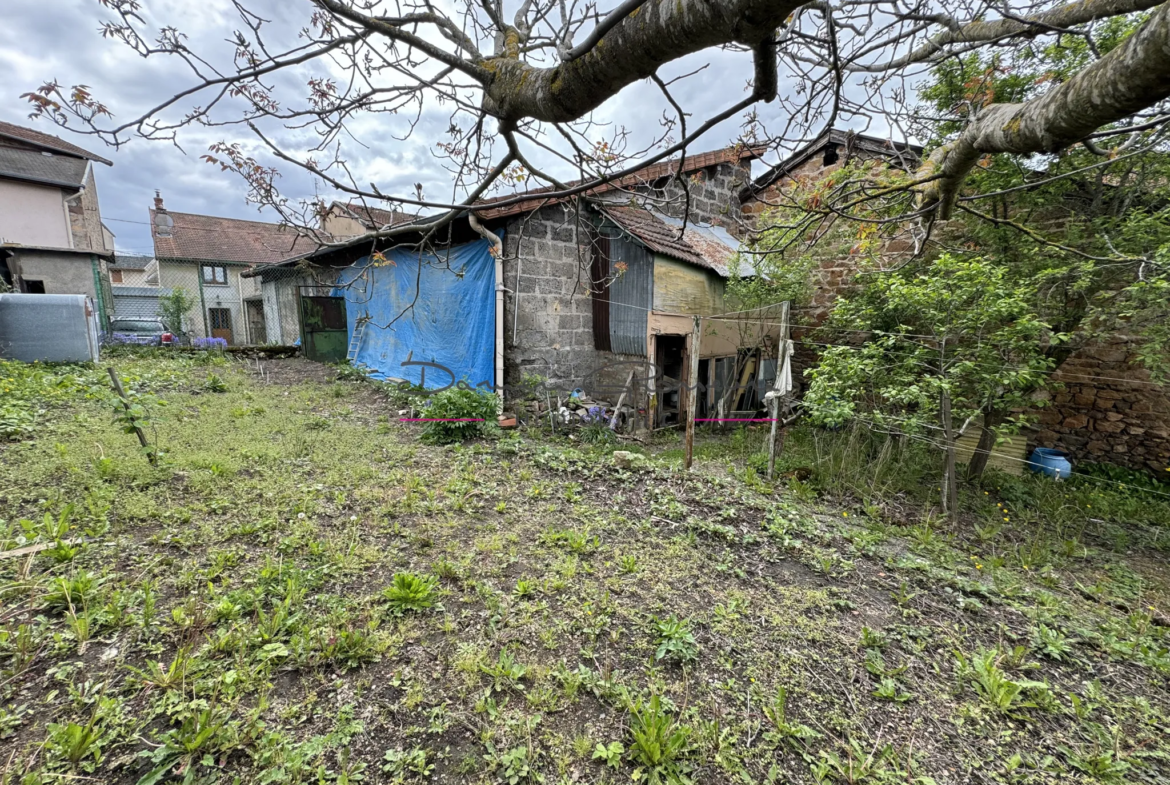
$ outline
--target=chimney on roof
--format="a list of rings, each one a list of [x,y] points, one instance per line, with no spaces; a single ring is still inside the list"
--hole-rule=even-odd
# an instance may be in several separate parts
[[[164,200],[162,198],[159,190],[155,190],[154,205],[156,211],[161,211],[165,212]]]

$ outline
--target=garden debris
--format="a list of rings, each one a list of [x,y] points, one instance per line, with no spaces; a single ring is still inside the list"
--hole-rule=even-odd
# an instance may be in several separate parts
[[[613,463],[617,468],[628,469],[636,469],[646,467],[646,459],[644,455],[628,451],[614,451],[612,454]]]
[[[85,541],[81,538],[74,538],[58,541],[40,543],[19,548],[0,552],[0,560],[38,553],[55,547],[62,544],[70,546],[80,544]]]

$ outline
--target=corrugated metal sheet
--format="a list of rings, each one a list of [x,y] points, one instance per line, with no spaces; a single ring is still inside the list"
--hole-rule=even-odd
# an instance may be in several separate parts
[[[609,238],[592,232],[593,238],[590,285],[592,305],[594,348],[600,351],[611,351],[608,278],[610,270],[609,255]]]
[[[12,293],[0,295],[0,358],[32,362],[96,362],[99,358],[97,312],[87,295],[65,295]]]
[[[644,246],[625,237],[610,238],[610,252],[611,272],[615,271],[617,263],[625,263],[626,269],[609,286],[611,350],[617,353],[645,356],[647,352],[646,340],[648,311],[652,306],[653,284],[653,259],[649,251]]]

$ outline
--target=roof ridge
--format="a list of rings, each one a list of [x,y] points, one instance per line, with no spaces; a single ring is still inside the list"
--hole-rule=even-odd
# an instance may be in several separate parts
[[[0,137],[6,137],[80,158],[92,160],[112,166],[113,162],[59,137],[26,127],[0,120]]]
[[[242,223],[253,224],[259,226],[283,229],[296,229],[294,225],[284,223],[235,218],[199,213],[192,213],[176,211],[166,209],[159,211],[154,208],[148,208],[151,215],[161,212],[171,216],[186,216],[198,218],[206,218],[218,221],[230,221],[234,223]]]
[[[672,157],[642,166],[626,174],[616,176],[578,195],[585,196],[616,189],[642,178],[655,179],[672,174],[681,162],[683,172],[689,172],[721,164],[749,161],[759,157],[766,149],[764,145],[750,145],[737,144],[682,157]],[[534,208],[529,203],[543,201],[543,197],[557,202],[571,197],[544,197],[548,193],[561,190],[559,186],[549,185],[534,190],[511,194],[507,194],[479,200],[473,204],[490,207],[493,203],[515,198],[523,200],[513,204],[485,211],[485,218],[499,218]],[[563,184],[568,188],[578,187],[584,180],[574,180]]]

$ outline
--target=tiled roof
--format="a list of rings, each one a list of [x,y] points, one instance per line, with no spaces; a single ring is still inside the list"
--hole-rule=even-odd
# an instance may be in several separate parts
[[[739,242],[723,228],[688,222],[685,228],[681,220],[661,215],[637,206],[598,203],[597,207],[620,227],[652,250],[681,261],[712,270],[722,277],[728,278],[730,265],[738,250]]]
[[[114,269],[135,270],[144,270],[150,263],[154,257],[146,255],[136,255],[116,253],[113,262],[110,267]]]
[[[125,286],[115,284],[111,286],[112,294],[116,297],[148,297],[155,298],[172,293],[172,289],[153,286]]]
[[[311,238],[299,235],[292,227],[269,223],[150,209],[149,213],[156,258],[219,261],[253,264],[270,264],[307,252],[317,246]],[[162,214],[169,216],[173,222],[169,237],[159,235],[157,217]]]
[[[739,195],[742,201],[746,201],[756,194],[766,189],[790,171],[798,167],[829,146],[842,146],[851,151],[862,151],[872,156],[895,160],[904,158],[905,166],[916,166],[924,150],[920,145],[903,142],[897,142],[868,135],[836,129],[829,130],[800,148],[741,190]]]
[[[38,146],[77,157],[96,161],[108,165],[112,165],[111,161],[57,137],[28,128],[0,121],[0,137],[4,137],[16,139]]]
[[[685,175],[714,165],[730,163],[736,164],[758,158],[764,149],[739,146],[735,146],[685,157],[680,168]],[[488,204],[530,194],[535,198],[499,208],[477,211],[478,215],[486,221],[530,211],[545,205],[559,202],[571,197],[554,198],[540,197],[540,194],[560,190],[552,185],[520,194],[509,194],[483,200],[479,204]],[[662,161],[642,168],[624,177],[608,182],[588,191],[585,195],[595,195],[618,189],[647,184],[662,177],[672,175],[680,169],[678,158]],[[580,180],[567,183],[570,188],[578,184]]]
[[[38,183],[73,188],[79,188],[84,185],[86,169],[88,165],[85,159],[66,155],[48,154],[24,148],[6,146],[0,137],[0,177],[4,177]]]
[[[416,221],[418,216],[410,213],[394,210],[388,210],[352,202],[346,203],[334,202],[332,207],[346,212],[368,229],[378,229],[388,226],[395,226]]]

